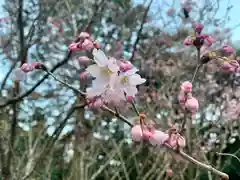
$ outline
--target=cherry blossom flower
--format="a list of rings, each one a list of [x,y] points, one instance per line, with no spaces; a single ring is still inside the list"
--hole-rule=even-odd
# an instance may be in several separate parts
[[[137,142],[141,142],[141,141],[145,140],[149,141],[150,144],[154,146],[161,146],[168,140],[169,136],[168,134],[163,132],[159,130],[150,131],[148,127],[144,126],[143,129],[140,125],[136,125],[132,127],[131,132],[132,137],[133,141]]]
[[[205,26],[200,23],[195,23],[194,25],[194,29],[196,33],[201,34],[202,31],[204,27]]]
[[[183,82],[181,86],[181,90],[186,93],[191,92],[192,92],[192,83],[188,81],[184,81],[186,82]]]
[[[135,72],[139,71],[129,62],[125,62],[125,64],[111,57],[107,58],[104,53],[100,50],[94,49],[93,52],[94,60],[96,64],[90,66],[85,70],[88,72],[95,78],[92,83],[92,87],[86,89],[87,93],[87,97],[90,98],[96,96],[101,96],[101,97],[105,103],[112,103],[116,104],[122,101],[127,101],[126,96],[130,96],[134,98],[137,92],[138,92],[136,86],[141,84],[147,81]],[[120,71],[124,69],[126,71]],[[123,66],[123,64],[126,65],[127,66]]]
[[[156,130],[149,139],[150,144],[154,146],[161,146],[169,139],[169,135],[166,133],[159,130]]]
[[[192,113],[195,114],[197,111],[199,107],[199,104],[197,99],[193,97],[190,97],[189,99],[188,97],[185,103],[185,106],[187,110],[188,110]]]
[[[80,56],[82,57],[78,57],[79,63],[85,65],[89,63],[90,61],[90,59],[86,56]]]
[[[25,63],[21,66],[21,70],[25,73],[31,72],[32,71],[36,69],[40,69],[44,66],[39,62],[33,62],[31,63]]]

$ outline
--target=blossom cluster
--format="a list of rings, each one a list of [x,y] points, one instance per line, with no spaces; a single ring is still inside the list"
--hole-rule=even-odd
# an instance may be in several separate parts
[[[154,125],[152,124],[147,124],[140,120],[142,123],[141,125],[139,124],[134,125],[131,130],[131,133],[133,141],[137,142],[146,141],[150,143],[150,144],[154,146],[161,147],[164,145],[170,147],[174,149],[180,148],[184,148],[186,144],[185,141],[184,137],[179,134],[176,130],[172,131],[173,129],[170,130],[166,132],[164,132],[160,130],[155,129]],[[143,115],[141,113],[140,117],[141,119]]]
[[[130,61],[124,60],[117,60],[112,57],[107,57],[104,52],[99,49],[93,48],[93,57],[95,64],[88,66],[86,70],[93,78],[95,78],[92,82],[92,86],[86,89],[87,98],[89,102],[90,106],[91,106],[97,102],[98,107],[103,104],[109,104],[120,105],[120,103],[129,99],[134,98],[138,91],[136,86],[141,84],[147,81],[140,76],[140,75],[136,73],[138,69],[134,67]]]
[[[78,41],[73,43],[69,45],[69,49],[72,51],[84,51],[88,50],[87,51],[91,50],[95,47],[96,48],[100,48],[100,44],[96,41],[94,41],[92,37],[91,37],[89,33],[85,32],[81,32],[78,38]]]
[[[193,98],[192,91],[192,83],[188,81],[186,81],[182,83],[178,97],[179,103],[181,106],[193,114],[193,115],[196,114],[197,110],[198,110],[199,106],[198,100],[194,97]]]
[[[212,45],[215,41],[215,40],[211,35],[203,34],[202,33],[202,29],[203,31],[204,27],[202,24],[198,23],[194,23],[193,25],[194,33],[193,35],[187,36],[185,40],[184,41],[184,45],[189,46],[194,46],[198,49],[200,49],[203,45],[208,47],[212,46]]]

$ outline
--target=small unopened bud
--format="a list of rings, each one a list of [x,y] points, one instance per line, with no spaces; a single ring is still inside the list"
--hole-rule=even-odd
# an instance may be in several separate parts
[[[81,80],[85,80],[91,77],[91,74],[89,72],[85,71],[81,73],[80,74],[80,78]]]
[[[194,29],[196,33],[201,34],[202,31],[204,27],[205,26],[199,23],[195,23],[194,28]]]
[[[84,64],[85,65],[89,63],[90,59],[86,56],[80,56],[82,57],[78,57],[78,59],[80,63],[80,64]]]
[[[181,86],[181,90],[185,92],[185,93],[192,92],[192,83],[188,81],[184,81],[186,82],[183,82]]]
[[[132,96],[127,96],[127,100],[128,102],[132,102],[134,99],[134,97]]]
[[[173,170],[170,168],[169,167],[166,171],[167,178],[168,177],[172,177],[173,175]]]
[[[193,97],[192,98],[188,98],[185,103],[185,107],[192,113],[195,114],[197,111],[199,107],[199,104],[197,99]]]
[[[89,50],[93,48],[94,46],[93,47],[93,42],[91,40],[87,39],[86,38],[82,44],[82,48],[85,50]]]
[[[96,49],[101,49],[101,45],[98,41],[94,41],[94,43],[93,44]]]
[[[133,66],[131,62],[129,61],[125,61],[121,62],[120,66],[120,70],[123,71],[127,71],[133,68]]]

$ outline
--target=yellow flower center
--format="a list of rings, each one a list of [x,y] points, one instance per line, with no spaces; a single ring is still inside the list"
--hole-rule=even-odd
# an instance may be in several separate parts
[[[121,83],[124,84],[128,83],[128,81],[129,81],[127,77],[122,77],[120,80]]]
[[[213,51],[208,53],[209,58],[215,58],[217,56],[216,52]]]
[[[114,73],[109,69],[107,68],[102,68],[101,72],[102,70],[102,73],[106,76],[108,76]]]

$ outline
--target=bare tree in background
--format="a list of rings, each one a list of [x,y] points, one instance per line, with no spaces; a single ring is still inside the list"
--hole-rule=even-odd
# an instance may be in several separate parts
[[[196,55],[191,48],[186,47],[182,44],[186,36],[190,35],[192,30],[188,22],[192,20],[203,23],[207,32],[217,38],[213,51],[225,45],[231,45],[231,31],[225,27],[231,8],[229,4],[223,17],[216,17],[221,1],[200,2],[192,5],[195,9],[190,13],[188,19],[182,7],[175,9],[173,4],[167,1],[162,1],[158,4],[152,0],[136,5],[133,1],[103,0],[94,1],[64,0],[59,1],[53,0],[9,0],[3,5],[8,14],[7,24],[8,30],[7,35],[1,38],[2,57],[2,67],[4,71],[4,77],[1,82],[1,129],[0,150],[1,178],[5,180],[48,179],[90,180],[101,179],[149,179],[219,179],[211,168],[204,171],[190,164],[189,156],[185,156],[187,161],[182,161],[165,151],[160,151],[142,144],[136,145],[131,142],[130,129],[120,119],[119,113],[126,115],[128,121],[133,125],[140,117],[132,112],[133,108],[129,102],[123,109],[105,111],[88,109],[84,98],[75,90],[70,89],[55,80],[43,71],[34,71],[27,75],[23,81],[19,81],[20,77],[19,68],[25,63],[30,63],[36,61],[43,63],[57,77],[72,85],[76,89],[84,90],[89,85],[91,78],[83,76],[86,68],[90,63],[82,64],[79,57],[86,56],[92,58],[91,52],[74,53],[68,49],[69,44],[78,40],[79,32],[89,32],[101,45],[101,49],[108,55],[120,59],[128,59],[133,64],[140,69],[140,74],[147,79],[146,83],[139,87],[139,93],[136,99],[138,110],[144,113],[162,129],[167,129],[170,118],[176,126],[181,126],[185,117],[175,100],[179,90],[180,83],[191,78],[196,65]],[[233,173],[229,169],[238,167],[240,163],[222,155],[227,154],[239,156],[239,114],[229,115],[232,104],[239,103],[240,92],[237,74],[231,75],[219,73],[210,62],[199,70],[194,82],[195,92],[200,104],[200,108],[197,118],[189,128],[191,132],[190,137],[186,137],[187,143],[185,150],[193,157],[224,172],[231,173],[230,177],[239,177],[239,172]]]

